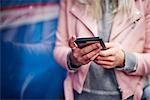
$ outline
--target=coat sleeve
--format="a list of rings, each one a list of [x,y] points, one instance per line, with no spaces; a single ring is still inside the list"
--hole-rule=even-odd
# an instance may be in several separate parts
[[[67,10],[66,12],[67,6],[66,8],[67,3],[66,5],[67,1],[65,0],[61,0],[60,5],[61,9],[60,10],[59,21],[57,30],[56,35],[56,45],[54,51],[54,56],[57,62],[62,66],[66,68],[67,68],[67,56],[68,54],[71,50],[68,45],[68,39],[67,24]]]
[[[146,34],[145,38],[146,37],[144,48],[144,52],[142,53],[135,53],[135,54],[137,58],[137,67],[136,72],[132,73],[132,75],[139,75],[141,76],[150,75],[150,0],[147,0],[147,4],[146,8],[145,12],[146,10],[145,21],[145,28],[146,26],[145,31],[145,36]]]

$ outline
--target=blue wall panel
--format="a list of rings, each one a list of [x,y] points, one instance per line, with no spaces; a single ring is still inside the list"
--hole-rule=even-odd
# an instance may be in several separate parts
[[[20,26],[7,27],[0,29],[1,41],[1,70],[2,68],[1,78],[2,82],[1,83],[2,87],[1,88],[2,90],[1,94],[2,98],[6,99],[15,98],[20,99],[24,99],[28,98],[31,99],[33,98],[44,99],[59,98],[63,96],[63,82],[65,78],[66,74],[66,72],[62,67],[57,64],[53,57],[53,48],[54,50],[56,36],[55,35],[57,28],[57,24],[58,20],[59,19],[55,18],[53,19],[40,21],[32,23],[24,24],[18,25]],[[58,0],[20,0],[16,1],[12,0],[1,0],[2,2],[2,6],[6,6],[4,7],[10,6],[27,4],[43,2],[58,2]]]

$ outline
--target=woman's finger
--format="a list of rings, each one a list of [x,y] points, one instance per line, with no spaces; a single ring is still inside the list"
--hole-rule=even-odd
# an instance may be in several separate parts
[[[115,55],[115,48],[109,48],[111,49],[103,50],[99,53],[99,55],[104,57],[111,56]]]
[[[105,45],[107,49],[112,48],[114,47],[114,43],[110,42],[109,43],[105,43]]]
[[[101,60],[102,61],[107,61],[114,62],[115,61],[115,57],[113,56],[106,56],[108,57],[101,56],[97,56],[95,60],[97,61]]]
[[[96,61],[94,62],[102,66],[107,66],[114,67],[115,65],[115,63],[114,62],[106,61]]]
[[[83,58],[83,59],[88,60],[93,60],[91,59],[95,60],[94,59],[93,57],[97,58],[95,56],[97,55],[98,57],[97,53],[98,55],[100,51],[100,49],[96,49],[94,50],[89,53],[84,55]]]
[[[96,49],[99,49],[100,48],[100,44],[99,43],[96,43],[89,45],[81,49],[80,53],[82,54],[80,55],[85,55]]]

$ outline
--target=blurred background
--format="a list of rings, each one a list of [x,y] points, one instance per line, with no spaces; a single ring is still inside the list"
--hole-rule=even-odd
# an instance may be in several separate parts
[[[55,44],[55,34],[57,27],[58,18],[59,10],[59,0],[0,0],[0,23],[1,55],[1,99],[22,99],[20,100],[27,99],[58,99],[63,98],[63,82],[66,76],[66,71],[58,65],[55,61],[53,57],[53,51]]]
[[[54,100],[63,98],[63,82],[66,76],[66,71],[60,66],[56,62],[53,57],[53,50],[55,46],[55,41],[56,37],[55,35],[57,28],[58,18],[60,6],[59,8],[59,0],[0,0],[0,41],[1,39],[0,48],[0,84],[1,88],[0,95],[0,99],[5,100],[11,99],[20,100],[38,100],[36,99],[45,100]],[[150,99],[150,84],[145,87],[145,95]],[[150,81],[150,76],[149,79]]]

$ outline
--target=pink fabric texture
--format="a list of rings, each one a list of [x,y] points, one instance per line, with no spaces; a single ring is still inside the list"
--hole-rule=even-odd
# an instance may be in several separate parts
[[[140,100],[140,99],[142,95],[142,90],[144,85],[145,79],[144,77],[149,74],[150,74],[150,1],[148,0],[134,0],[134,3],[132,7],[133,7],[135,11],[133,18],[125,17],[123,21],[121,15],[116,15],[113,21],[112,32],[111,31],[110,41],[112,42],[116,42],[120,48],[124,49],[126,52],[130,52],[134,54],[137,58],[137,68],[136,72],[131,73],[127,73],[122,71],[115,71],[118,83],[120,87],[122,92],[122,96],[123,100],[134,94],[134,100]],[[68,70],[68,75],[64,83],[65,93],[65,99],[68,100],[73,100],[73,89],[75,89],[78,93],[82,93],[83,86],[87,73],[88,72],[90,63],[86,65],[83,65],[77,72],[73,72],[68,69],[67,66],[67,55],[71,50],[68,45],[68,41],[70,37],[74,35],[77,37],[91,37],[98,36],[96,20],[95,20],[86,13],[87,12],[87,8],[85,5],[78,3],[74,0],[62,0],[61,5],[61,7],[59,19],[59,23],[57,33],[57,37],[56,46],[54,51],[54,55],[57,61]]]

